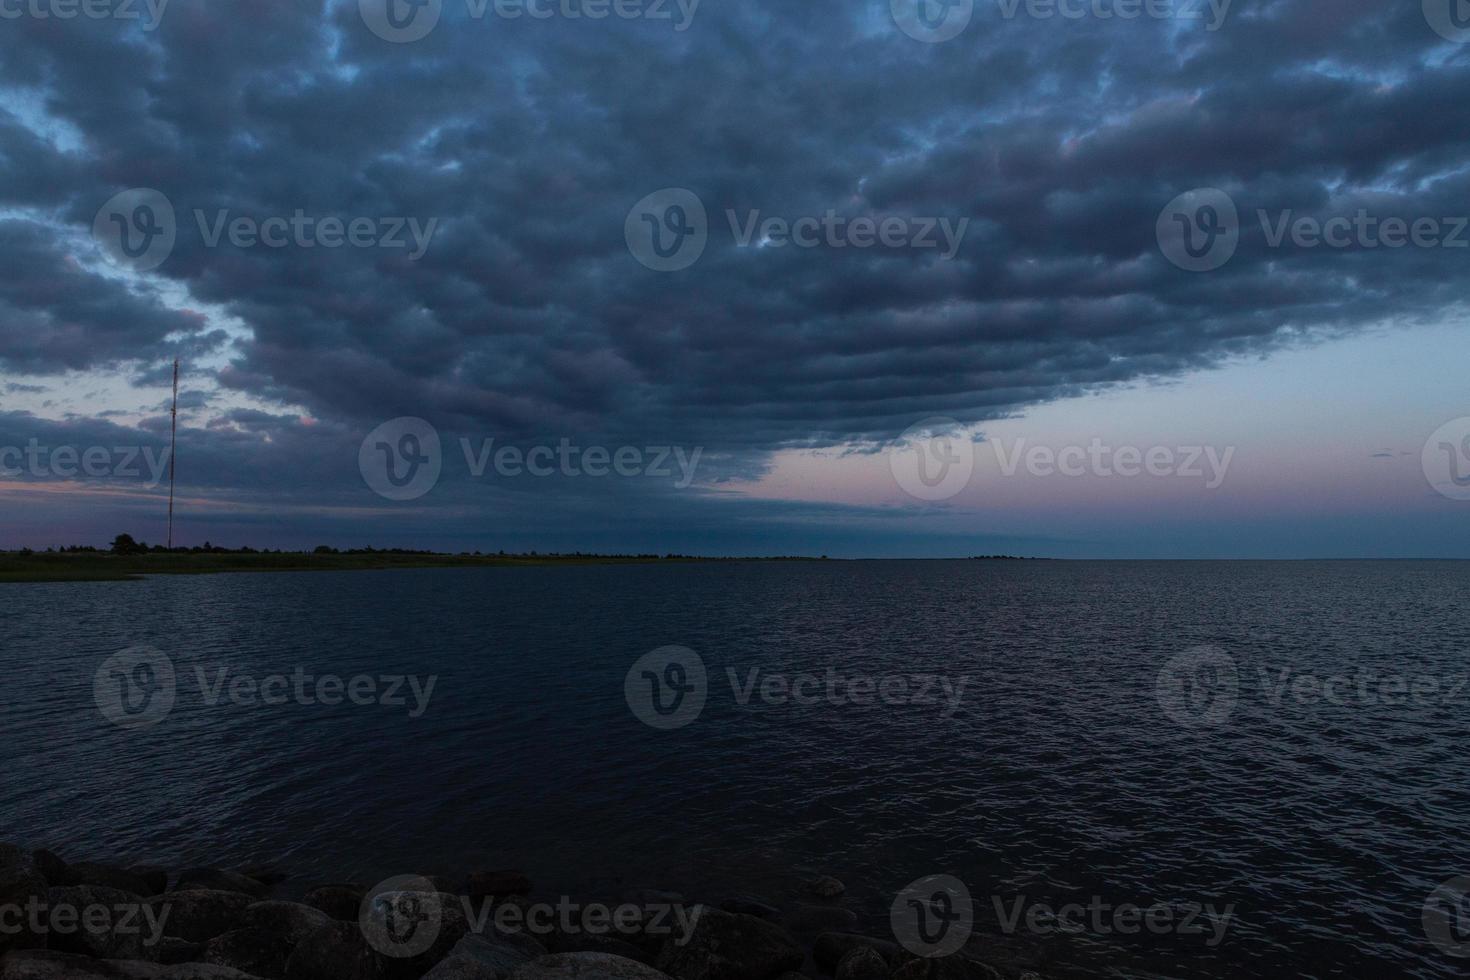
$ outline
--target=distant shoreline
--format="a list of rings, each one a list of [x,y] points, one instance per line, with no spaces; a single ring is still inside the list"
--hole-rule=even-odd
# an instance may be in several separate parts
[[[520,566],[772,563],[854,563],[900,561],[1006,562],[1203,563],[1233,563],[1454,562],[1470,560],[1453,558],[1171,558],[1160,559],[1058,558],[992,555],[946,558],[830,558],[826,556],[781,556],[717,557],[678,555],[521,554],[464,554],[366,549],[323,553],[310,552],[217,550],[206,552],[181,549],[120,556],[107,551],[0,551],[0,585],[29,583],[137,581],[151,575],[195,575],[280,572],[366,571],[400,569],[511,567]]]
[[[188,575],[273,572],[358,571],[410,568],[458,568],[562,565],[733,562],[816,562],[832,560],[821,557],[704,558],[693,556],[558,554],[455,554],[409,551],[373,550],[331,552],[223,551],[179,551],[122,555],[103,551],[28,552],[0,552],[0,583],[132,581],[151,575]]]

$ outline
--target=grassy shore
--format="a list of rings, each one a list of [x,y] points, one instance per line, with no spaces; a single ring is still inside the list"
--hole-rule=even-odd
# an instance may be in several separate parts
[[[564,564],[644,564],[648,563],[745,560],[752,559],[705,559],[689,557],[566,555],[467,555],[385,551],[332,553],[286,552],[175,552],[118,555],[105,552],[0,552],[0,583],[107,581],[133,580],[148,575],[307,571],[350,571],[413,568],[473,567]],[[800,558],[759,560],[817,560]]]

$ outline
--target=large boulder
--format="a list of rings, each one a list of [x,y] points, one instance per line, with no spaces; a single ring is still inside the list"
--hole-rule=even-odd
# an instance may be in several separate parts
[[[839,880],[829,875],[819,875],[807,881],[805,887],[808,892],[819,897],[831,899],[838,897],[845,893],[847,887]]]
[[[509,980],[669,980],[667,975],[651,967],[636,961],[613,955],[598,953],[563,953],[544,956],[516,968],[509,976]]]
[[[74,878],[67,863],[53,852],[43,849],[32,852],[30,864],[47,879],[50,886],[58,887],[79,884]]]
[[[734,895],[721,902],[720,908],[725,911],[734,913],[752,915],[759,918],[770,920],[777,920],[780,914],[778,909],[753,896],[745,895]]]
[[[304,904],[282,901],[264,901],[250,905],[245,911],[241,924],[243,928],[263,930],[278,934],[293,946],[332,921],[326,913]]]
[[[144,914],[144,903],[137,895],[119,889],[90,885],[49,888],[46,897],[51,923],[47,947],[55,951],[106,959],[147,961],[156,959],[161,934],[156,934],[157,923]]]
[[[827,932],[818,936],[813,946],[813,959],[823,972],[834,973],[838,964],[849,951],[858,947],[872,948],[893,968],[914,957],[893,942],[850,933]]]
[[[358,927],[353,924],[334,921],[310,934],[296,946],[287,962],[285,976],[291,980],[374,980],[378,972],[376,956]]]
[[[363,888],[354,885],[338,884],[330,884],[317,887],[307,892],[303,899],[303,903],[324,913],[334,920],[345,922],[357,922],[366,892]]]
[[[867,946],[859,946],[850,950],[838,964],[834,973],[835,980],[890,980],[891,968],[878,952]]]
[[[955,954],[944,957],[925,959],[914,958],[894,970],[890,976],[890,980],[1002,980],[1002,976],[996,969],[962,954]]]
[[[423,980],[505,980],[514,969],[545,954],[539,944],[525,936],[507,937],[495,932],[468,935],[461,939],[444,959],[425,976]]]
[[[263,980],[231,968],[195,963],[167,966],[149,962],[116,960],[99,960],[51,951],[26,951],[13,954],[0,961],[0,980]]]
[[[160,963],[166,965],[174,965],[197,962],[199,955],[203,948],[203,944],[191,942],[177,937],[165,936],[157,945],[156,959]]]
[[[624,938],[613,935],[582,932],[565,933],[558,931],[549,935],[547,945],[552,953],[606,953],[646,963],[652,963],[657,954],[645,950]]]
[[[258,928],[241,928],[224,933],[210,940],[204,947],[198,958],[200,962],[230,967],[271,980],[278,980],[285,977],[287,963],[296,944],[280,933]]]
[[[240,927],[246,909],[255,902],[250,896],[238,892],[201,889],[189,889],[169,892],[147,899],[146,903],[154,907],[163,924],[164,934],[197,943],[204,943],[213,938]]]
[[[697,906],[691,911],[698,916],[692,937],[670,936],[662,946],[656,962],[658,968],[680,980],[769,980],[787,971],[799,968],[805,958],[804,952],[791,936],[778,926],[752,916],[726,912],[705,906]]]
[[[166,889],[167,873],[152,869],[129,868],[93,862],[78,862],[68,866],[70,883],[80,885],[90,885],[116,889],[145,897],[159,894]]]
[[[32,930],[30,907],[43,905],[47,901],[48,883],[46,878],[33,864],[28,855],[22,854],[12,857],[14,862],[0,867],[0,908],[19,909],[22,917],[21,931],[14,933],[0,932],[0,957],[13,950],[44,949],[49,939],[45,930]]]
[[[213,868],[196,868],[181,872],[175,884],[175,890],[200,890],[233,891],[249,895],[257,899],[264,899],[270,890],[268,886],[259,881],[241,874]]]
[[[447,893],[390,890],[372,895],[365,903],[359,924],[378,956],[379,972],[389,980],[416,980],[447,956],[457,943],[469,933],[469,923],[458,897]]]

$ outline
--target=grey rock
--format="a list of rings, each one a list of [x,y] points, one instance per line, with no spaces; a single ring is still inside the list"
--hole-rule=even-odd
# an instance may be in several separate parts
[[[837,898],[846,892],[846,887],[841,881],[833,877],[825,875],[821,875],[806,881],[806,888],[811,894],[825,898]]]
[[[605,953],[615,955],[645,963],[651,963],[656,956],[623,938],[608,934],[574,933],[563,933],[557,932],[548,937],[548,945],[551,952],[558,953]]]
[[[143,915],[143,900],[133,893],[113,888],[91,885],[80,885],[48,889],[46,899],[53,925],[48,937],[48,948],[58,952],[89,956],[100,959],[133,960],[154,960],[157,954],[156,944],[163,936],[151,934],[150,921]],[[56,928],[57,915],[64,915],[73,925],[65,929]]]
[[[544,956],[516,968],[509,976],[509,980],[669,980],[668,976],[658,970],[639,962],[614,955],[599,953],[563,953]]]
[[[365,894],[365,890],[356,886],[335,884],[317,887],[308,892],[303,898],[303,903],[324,913],[334,920],[345,922],[354,922],[358,919]]]
[[[841,959],[854,947],[871,947],[893,968],[914,957],[893,942],[850,933],[827,932],[818,936],[813,946],[813,959],[825,973],[833,973]]]
[[[157,945],[157,953],[156,958],[159,963],[166,965],[174,965],[193,962],[197,962],[199,954],[202,950],[202,944],[192,942],[176,937],[165,936]]]
[[[891,969],[885,960],[873,948],[866,946],[860,946],[852,949],[841,959],[835,971],[835,980],[890,980]]]
[[[755,897],[746,895],[736,895],[728,898],[721,902],[720,906],[722,910],[733,913],[750,915],[769,920],[775,920],[779,918],[779,910]]]
[[[993,968],[962,954],[955,954],[950,956],[931,959],[914,958],[893,971],[889,980],[1002,980],[1001,974]]]
[[[155,907],[157,915],[162,916],[166,908],[168,917],[164,922],[165,935],[178,937],[192,942],[203,943],[224,933],[240,927],[245,911],[254,902],[250,896],[238,892],[201,889],[188,889],[169,892],[147,899],[146,903]]]
[[[265,899],[270,889],[264,884],[252,878],[233,872],[210,868],[196,868],[181,872],[175,885],[175,891],[202,889],[220,891],[233,891],[252,896],[257,899]]]
[[[76,885],[91,885],[121,890],[136,895],[145,897],[159,894],[165,888],[154,888],[158,878],[145,873],[141,874],[127,868],[94,862],[79,862],[69,865],[69,883]]]
[[[326,913],[304,904],[282,901],[263,901],[248,906],[241,920],[241,928],[265,930],[280,935],[293,946],[332,921]]]
[[[373,980],[378,974],[377,958],[356,926],[348,923],[334,921],[311,934],[296,946],[288,960],[285,975],[290,980]]]
[[[444,893],[398,891],[376,894],[366,904],[361,926],[370,934],[369,945],[376,937],[379,974],[389,980],[415,980],[447,956],[462,938],[469,934],[469,924],[459,897]],[[407,940],[416,945],[425,935],[417,930],[429,927],[420,924],[399,939],[405,922],[432,922],[436,917],[438,921],[427,949],[415,956],[402,955],[415,947],[402,945]]]
[[[32,864],[28,856],[20,856],[16,863],[0,868],[0,906],[26,909],[32,901],[45,902],[48,890],[48,880]],[[0,933],[0,956],[14,950],[43,949],[47,946],[47,936],[43,933],[32,933],[24,925],[22,931],[14,934]]]
[[[59,887],[72,885],[80,883],[74,879],[66,862],[49,850],[41,849],[32,852],[31,863],[35,869],[44,876],[50,886]]]
[[[255,928],[244,928],[230,931],[211,939],[204,947],[199,957],[199,962],[230,967],[265,978],[284,978],[286,966],[295,945],[285,936],[272,931]]]
[[[169,966],[148,962],[117,960],[97,960],[70,954],[36,950],[15,953],[6,957],[0,967],[0,980],[264,980],[230,968],[206,964],[192,963]]]
[[[681,980],[767,980],[789,970],[798,969],[806,957],[804,952],[784,929],[754,916],[726,912],[704,906],[695,906],[698,917],[692,936],[681,946],[678,941],[685,937],[670,937],[661,948],[656,963],[659,969]]]
[[[448,956],[426,975],[424,980],[505,980],[514,969],[546,953],[540,944],[524,936],[512,938],[491,932],[480,935],[467,935],[457,943]],[[520,940],[529,940],[529,947]]]
[[[138,876],[142,879],[149,890],[138,893],[146,897],[163,893],[168,890],[169,876],[168,870],[162,867],[153,865],[134,865],[125,869],[130,873]]]

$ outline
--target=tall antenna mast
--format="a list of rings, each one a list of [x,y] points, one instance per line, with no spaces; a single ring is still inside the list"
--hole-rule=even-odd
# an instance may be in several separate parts
[[[173,398],[171,414],[171,449],[169,462],[170,482],[168,517],[167,548],[172,550],[172,535],[174,500],[176,448],[177,412],[179,368],[179,361],[176,357],[173,366]]]

